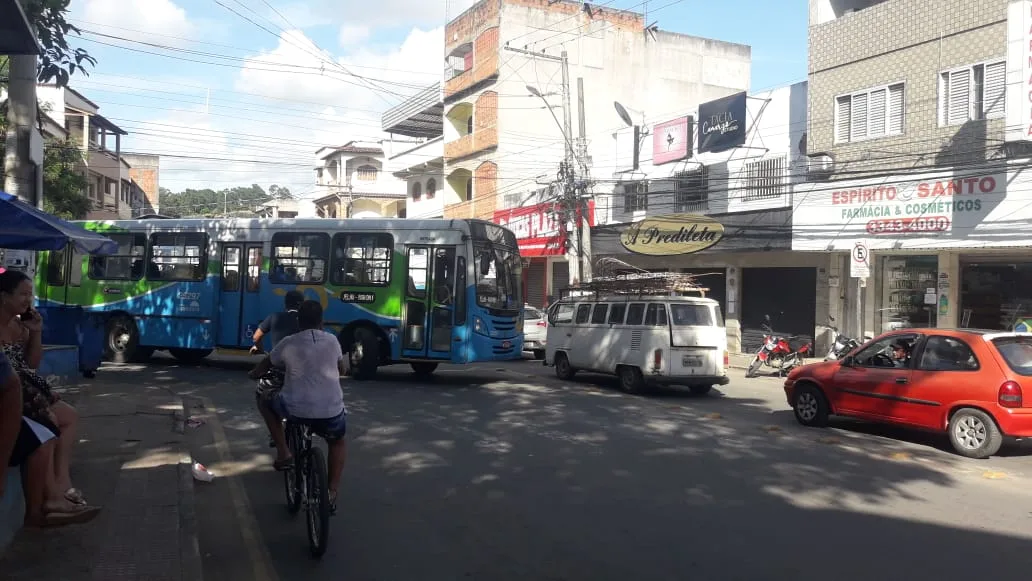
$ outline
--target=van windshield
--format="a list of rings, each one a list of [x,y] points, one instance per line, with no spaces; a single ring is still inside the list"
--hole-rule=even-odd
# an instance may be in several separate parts
[[[672,324],[676,327],[701,326],[715,326],[716,322],[710,305],[690,304],[671,304],[670,308],[672,320]]]
[[[1003,337],[995,339],[992,342],[1013,372],[1025,376],[1032,376],[1032,338],[1026,337],[1015,336],[1013,337]]]

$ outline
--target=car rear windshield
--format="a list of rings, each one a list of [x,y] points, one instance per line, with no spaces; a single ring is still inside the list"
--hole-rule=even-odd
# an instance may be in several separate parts
[[[1014,336],[1016,337],[1004,337],[993,339],[992,341],[994,345],[1009,366],[1014,372],[1024,376],[1032,376],[1032,337]]]
[[[524,308],[524,320],[535,320],[544,318],[544,314],[536,308],[528,306]]]
[[[673,325],[676,327],[697,326],[714,326],[715,322],[712,310],[709,305],[685,304],[671,304],[670,307]]]

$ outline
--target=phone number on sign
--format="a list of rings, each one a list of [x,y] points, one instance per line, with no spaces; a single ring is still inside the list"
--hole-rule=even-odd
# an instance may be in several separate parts
[[[867,223],[866,229],[869,234],[927,233],[944,232],[949,230],[951,223],[950,218],[943,216],[872,220]]]

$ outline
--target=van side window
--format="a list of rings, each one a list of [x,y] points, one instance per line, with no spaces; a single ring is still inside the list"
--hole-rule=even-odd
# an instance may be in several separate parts
[[[550,324],[567,324],[572,323],[574,312],[574,305],[570,304],[558,304],[555,308],[551,310],[550,317]]]
[[[649,304],[646,312],[644,326],[667,326],[667,315],[665,305],[653,303]]]
[[[591,324],[605,324],[608,311],[609,305],[605,304],[598,304],[594,306],[594,308],[591,317]]]
[[[633,303],[628,306],[627,315],[625,323],[627,325],[641,325],[645,309],[645,303]]]
[[[577,307],[575,323],[578,324],[582,324],[586,323],[589,319],[591,308],[591,304],[582,304]]]
[[[623,304],[613,304],[610,310],[608,322],[611,324],[622,324],[626,313],[627,305]]]

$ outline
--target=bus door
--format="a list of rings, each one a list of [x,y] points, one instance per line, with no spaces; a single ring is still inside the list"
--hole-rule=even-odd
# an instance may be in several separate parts
[[[222,243],[220,249],[222,266],[219,311],[218,336],[217,344],[221,346],[239,347],[250,346],[252,342],[252,335],[264,316],[260,309],[260,277],[262,261],[262,245],[258,243]]]
[[[452,346],[452,331],[454,323],[456,296],[456,248],[440,246],[408,246],[407,281],[405,300],[405,324],[402,348],[402,357],[426,357],[438,359],[450,359]]]

